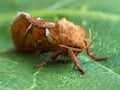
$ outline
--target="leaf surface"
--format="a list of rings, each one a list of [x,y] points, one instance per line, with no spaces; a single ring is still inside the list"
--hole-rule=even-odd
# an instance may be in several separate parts
[[[64,89],[75,90],[79,89],[84,90],[119,90],[120,88],[120,40],[120,24],[119,26],[120,20],[120,12],[119,5],[120,1],[118,0],[81,0],[42,0],[30,1],[28,0],[24,1],[20,0],[12,1],[1,1],[0,6],[0,63],[0,90],[40,90],[40,89],[44,90],[48,90],[52,89],[53,90],[59,89],[66,90]],[[69,60],[64,57],[59,58],[52,63],[38,69],[33,69],[34,65],[43,61],[47,59],[51,54],[51,52],[41,54],[31,53],[22,53],[17,51],[14,46],[11,38],[11,34],[9,28],[14,16],[15,16],[17,11],[24,11],[30,13],[31,15],[44,18],[54,22],[61,17],[65,17],[69,20],[84,27],[87,33],[87,37],[89,37],[89,33],[88,29],[90,28],[92,32],[91,51],[98,56],[103,57],[109,57],[108,61],[101,61],[99,62],[95,61],[88,56],[85,51],[81,53],[77,56],[79,63],[85,71],[85,75],[81,75]]]

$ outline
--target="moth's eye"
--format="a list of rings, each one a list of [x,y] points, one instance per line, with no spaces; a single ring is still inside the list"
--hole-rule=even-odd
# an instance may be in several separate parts
[[[44,45],[42,41],[43,40],[38,40],[38,45]]]
[[[78,46],[74,46],[74,48],[80,48]]]

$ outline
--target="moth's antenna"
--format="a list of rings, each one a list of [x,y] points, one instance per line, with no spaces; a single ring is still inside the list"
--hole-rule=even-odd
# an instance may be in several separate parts
[[[92,34],[91,33],[91,29],[89,27],[89,40],[88,38],[89,42],[91,42]]]

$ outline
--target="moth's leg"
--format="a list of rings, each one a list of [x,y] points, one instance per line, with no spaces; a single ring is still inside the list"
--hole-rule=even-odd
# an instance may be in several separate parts
[[[102,58],[98,57],[92,53],[91,53],[90,49],[90,45],[89,41],[86,41],[85,39],[86,46],[86,50],[88,55],[92,58],[96,60],[105,60],[109,59],[105,57],[106,58]]]
[[[74,63],[74,64],[83,75],[85,73],[79,64],[76,56],[72,49],[69,48],[68,51],[68,53]]]
[[[43,20],[38,18],[34,19],[31,17],[26,16],[26,17],[29,21],[31,23],[35,26],[37,26],[39,28],[55,28],[56,24],[51,22],[47,22],[47,21],[44,23],[39,23],[45,21]]]
[[[50,58],[45,61],[42,62],[42,63],[35,65],[35,68],[38,68],[47,64],[48,64],[54,60],[60,55],[64,53],[64,50],[58,50],[54,52]]]
[[[55,28],[55,23],[49,22],[47,22],[43,24],[38,24],[37,26],[40,28]]]
[[[69,49],[69,48],[76,52],[80,52],[79,53],[83,51],[82,49],[72,47],[60,44],[59,46],[63,48]]]
[[[32,21],[30,22],[34,24],[33,25],[38,27],[39,28],[55,28],[55,23],[49,22],[47,22],[43,24],[37,23],[37,20],[36,22]]]
[[[24,43],[27,37],[28,33],[32,30],[33,25],[34,24],[30,23],[25,32],[24,35],[21,45],[21,46],[25,44]]]

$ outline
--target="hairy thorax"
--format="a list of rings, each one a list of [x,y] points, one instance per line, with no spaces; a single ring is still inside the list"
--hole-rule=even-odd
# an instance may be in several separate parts
[[[49,32],[48,37],[49,41],[53,43],[60,44],[72,47],[76,47],[82,49],[84,49],[85,45],[84,40],[86,36],[86,32],[84,30],[81,26],[75,25],[71,22],[66,20],[67,19],[63,18],[59,20],[56,22],[56,29],[54,28],[55,29],[50,29]]]

